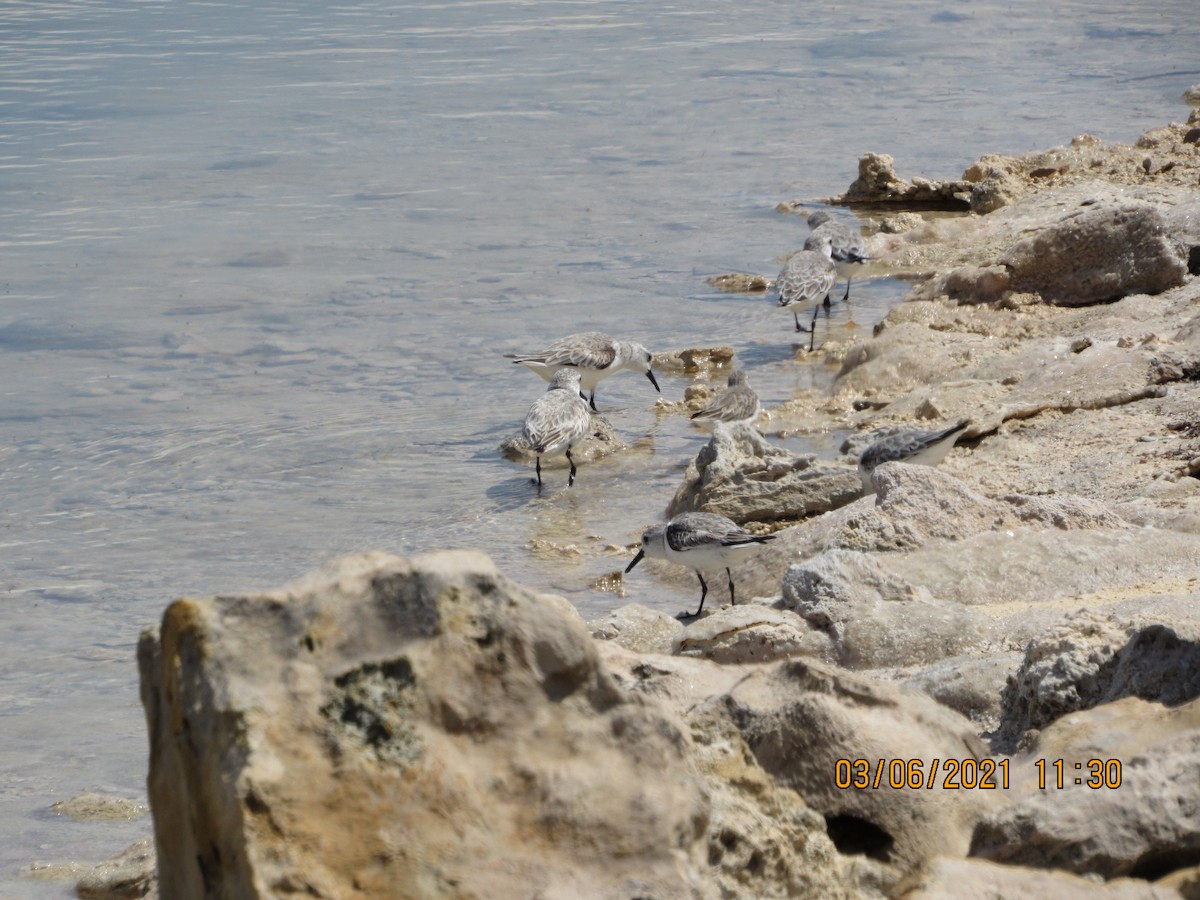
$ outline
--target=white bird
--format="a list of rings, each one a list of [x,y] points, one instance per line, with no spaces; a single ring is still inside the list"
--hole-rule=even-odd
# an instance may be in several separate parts
[[[582,399],[580,388],[580,375],[579,370],[568,368],[555,373],[545,393],[534,402],[525,418],[523,432],[537,458],[536,462],[537,482],[541,487],[541,457],[564,453],[570,465],[568,487],[572,486],[576,473],[576,467],[570,450],[589,430],[591,418],[587,403]]]
[[[658,392],[662,393],[651,369],[652,356],[644,346],[635,342],[618,341],[606,334],[595,332],[586,332],[571,335],[554,342],[544,351],[525,355],[505,354],[516,363],[526,366],[548,381],[563,367],[576,367],[581,375],[581,391],[587,391],[590,396],[585,396],[592,408],[596,409],[594,401],[596,385],[602,380],[623,369],[643,372]]]
[[[724,422],[730,424],[752,424],[757,417],[760,409],[759,399],[756,393],[748,384],[745,370],[736,370],[729,375],[726,389],[717,394],[706,406],[692,415],[691,419],[698,425],[712,426],[717,422]]]
[[[855,266],[863,264],[869,260],[867,249],[861,235],[849,227],[837,221],[826,211],[820,210],[810,214],[807,220],[810,230],[810,234],[805,243],[805,249],[820,250],[819,243],[822,235],[828,234],[831,242],[830,256],[839,275],[847,280],[843,301],[849,300],[850,284]]]
[[[946,429],[934,431],[906,430],[884,437],[871,443],[861,454],[858,467],[865,494],[874,493],[873,475],[876,468],[886,462],[900,462],[935,466],[945,459],[962,431],[970,424],[970,420],[965,419]]]
[[[734,585],[730,569],[762,544],[773,539],[775,535],[755,535],[745,531],[733,521],[722,515],[699,512],[690,512],[677,515],[664,525],[653,526],[643,534],[641,548],[625,570],[626,575],[646,556],[663,559],[688,566],[695,570],[702,588],[700,604],[695,614],[683,613],[684,618],[693,618],[700,615],[707,592],[707,585],[701,571],[724,567],[727,573],[731,604],[736,604]]]
[[[813,246],[794,253],[784,266],[775,282],[779,308],[793,307],[813,302],[819,305],[828,303],[829,293],[836,281],[837,270],[832,260],[832,237],[827,233],[817,236]],[[793,308],[796,330],[803,332],[807,330],[799,323],[798,315]],[[813,323],[818,309],[814,308]]]

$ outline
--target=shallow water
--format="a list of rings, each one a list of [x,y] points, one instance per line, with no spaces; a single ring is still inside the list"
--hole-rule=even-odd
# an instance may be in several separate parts
[[[891,152],[902,176],[954,177],[983,152],[1022,152],[1063,143],[1084,130],[1117,141],[1187,114],[1177,97],[1197,80],[1194,3],[1060,3],[1053,18],[1034,2],[942,6],[915,1],[819,6],[749,0],[649,7],[607,0],[382,4],[97,2],[8,4],[0,9],[0,576],[0,897],[67,897],[71,882],[29,881],[20,871],[33,862],[97,861],[151,831],[149,822],[72,824],[46,812],[51,803],[87,789],[144,799],[146,745],[133,656],[137,636],[174,597],[274,587],[344,552],[480,547],[517,581],[565,594],[590,618],[632,599],[673,613],[695,603],[695,579],[634,570],[624,599],[588,587],[629,559],[617,551],[659,516],[704,437],[681,418],[656,418],[649,382],[628,372],[601,383],[598,404],[633,450],[581,469],[573,490],[557,468],[539,497],[526,470],[495,453],[545,383],[501,358],[571,332],[598,328],[657,349],[731,343],[767,406],[829,381],[830,370],[792,360],[791,317],[763,297],[717,294],[703,278],[730,270],[776,273],[783,255],[803,243],[802,220],[773,212],[779,200],[836,195],[853,180],[861,152]],[[862,282],[829,326],[834,339],[867,330],[906,289],[889,281]],[[833,435],[787,445],[835,456]],[[688,381],[660,375],[664,396],[679,398]],[[578,555],[543,551],[541,541],[577,547]]]

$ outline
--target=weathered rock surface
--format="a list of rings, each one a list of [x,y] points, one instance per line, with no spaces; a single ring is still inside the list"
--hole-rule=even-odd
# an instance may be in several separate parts
[[[1109,878],[1128,876],[1155,879],[1177,869],[1192,867],[1200,857],[1200,701],[1172,709],[1134,698],[1127,698],[1063,718],[1042,732],[1028,756],[1013,758],[1015,804],[990,812],[978,825],[972,841],[972,854],[1000,862],[1059,869]],[[1035,761],[1044,760],[1045,787],[1037,784]],[[1063,759],[1061,789],[1053,761]]]
[[[1000,747],[1012,750],[1031,729],[1041,729],[1067,714],[1133,696],[1177,706],[1200,696],[1200,632],[1195,621],[1173,626],[1158,622],[1140,625],[1110,614],[1081,610],[1032,640],[1026,648],[1024,660],[1003,691],[1003,717],[996,739]]]
[[[1107,882],[1100,882],[1063,872],[1042,870],[1014,865],[1000,865],[984,860],[941,857],[932,862],[915,877],[901,886],[896,895],[901,900],[1006,900],[1010,898],[1026,897],[1050,900],[1178,900],[1179,895],[1173,888],[1153,885],[1139,879],[1123,878]]]
[[[962,542],[986,534],[1016,534],[1020,528],[1033,531],[1121,528],[1120,520],[1097,504],[1076,498],[1031,498],[1016,494],[997,501],[984,497],[939,468],[887,462],[875,472],[876,494],[777,533],[776,539],[738,568],[738,587],[752,594],[767,595],[793,562],[800,562],[826,550],[841,549],[861,552],[898,551],[909,553],[929,547],[949,558],[948,565],[960,554],[966,566],[971,555],[941,541]],[[974,563],[998,577],[1004,554],[992,553]],[[906,555],[888,556],[887,567],[904,579],[909,573],[898,569]],[[934,597],[945,599],[941,585],[930,592]],[[915,573],[907,580],[915,586],[924,583]]]
[[[151,743],[150,790],[164,897],[306,894],[310,896],[525,896],[542,893],[624,897],[633,892],[703,896],[709,807],[702,782],[683,764],[689,739],[677,719],[617,687],[598,660],[594,644],[567,602],[530,592],[509,582],[480,554],[444,552],[407,561],[379,554],[348,558],[280,591],[262,595],[177,601],[166,611],[160,634],[144,633],[138,653]]]
[[[894,789],[882,780],[879,788],[840,789],[833,777],[840,760],[866,759],[871,779],[880,760],[890,772],[890,761],[921,759],[925,773],[931,770],[932,758],[980,759],[987,755],[964,719],[927,698],[910,694],[808,661],[793,660],[758,672],[750,671],[722,700],[761,766],[825,815],[834,842],[846,852],[855,852],[909,870],[935,855],[961,855],[966,849],[974,822],[997,802],[995,793],[945,791],[940,782],[931,790]]]
[[[50,807],[52,814],[68,816],[75,821],[114,821],[140,819],[149,812],[144,805],[129,799],[89,792],[85,792],[73,796],[67,800],[57,802]]]
[[[991,620],[967,606],[935,599],[928,591],[890,573],[875,556],[856,551],[831,549],[790,568],[784,576],[780,605],[799,614],[811,628],[828,636],[837,663],[848,668],[873,668],[927,663],[961,653],[988,640]]]
[[[815,455],[797,457],[773,445],[752,428],[719,424],[714,429],[712,438],[689,465],[684,481],[666,510],[669,517],[688,510],[720,513],[739,523],[803,517],[835,508],[861,495],[861,482],[855,470],[847,467],[818,464]]]
[[[683,624],[679,620],[664,613],[635,603],[622,606],[600,619],[587,624],[592,637],[598,640],[614,641],[627,649],[644,653],[669,653],[677,640],[685,630]]]
[[[158,896],[154,839],[147,838],[133,844],[118,855],[98,865],[80,879],[76,886],[76,894],[84,900],[157,900]]]
[[[828,658],[831,654],[828,639],[822,634],[807,627],[801,618],[791,611],[776,609],[757,603],[744,603],[715,610],[689,625],[677,635],[672,651],[679,655],[705,658],[721,663],[759,663],[797,656],[812,656]]]
[[[998,728],[1001,714],[1001,694],[1011,674],[1016,671],[1023,657],[1019,651],[1002,650],[987,652],[975,651],[939,660],[928,665],[893,671],[878,670],[874,674],[893,680],[904,687],[921,692],[970,719],[981,734],[993,732]]]
[[[1108,301],[1132,294],[1157,294],[1182,284],[1187,275],[1187,256],[1168,233],[1167,224],[1156,206],[1142,202],[1088,207],[1013,245],[1000,261],[1011,273],[1010,286],[1013,290],[1039,294],[1044,300],[1067,306],[1079,306]]]

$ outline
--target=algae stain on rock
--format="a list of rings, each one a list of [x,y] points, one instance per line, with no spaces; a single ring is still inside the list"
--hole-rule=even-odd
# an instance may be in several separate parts
[[[422,743],[410,725],[413,709],[412,693],[416,680],[409,659],[402,658],[366,664],[335,678],[333,697],[320,711],[330,721],[335,753],[342,757],[365,753],[373,754],[381,764],[403,769],[419,760],[422,754]]]

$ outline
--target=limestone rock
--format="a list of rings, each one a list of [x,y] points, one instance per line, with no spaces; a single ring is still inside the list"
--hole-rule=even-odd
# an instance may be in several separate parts
[[[284,589],[264,594],[177,601],[165,612],[160,632],[146,631],[139,645],[139,664],[151,743],[149,783],[163,896],[175,897],[305,894],[316,897],[526,897],[534,894],[609,897],[711,895],[704,882],[709,806],[704,786],[685,762],[689,740],[685,727],[654,702],[621,690],[597,658],[596,647],[567,601],[531,592],[506,580],[482,554],[457,552],[403,559],[375,553],[344,559]]]
[[[747,674],[722,701],[761,766],[781,784],[793,789],[826,817],[831,837],[843,852],[857,852],[908,872],[936,855],[962,855],[967,849],[975,822],[998,802],[995,792],[944,790],[939,780],[932,789],[891,788],[885,773],[878,788],[844,789],[837,786],[838,760],[865,759],[872,774],[880,760],[922,760],[924,773],[931,770],[932,758],[979,759],[986,755],[966,720],[921,695],[908,693],[809,661],[793,660]]]
[[[750,674],[754,679],[776,665],[751,667],[720,665],[708,660],[683,656],[647,656],[633,653],[610,641],[598,646],[602,658],[624,689],[656,699],[678,714],[691,727],[691,758],[709,786],[710,809],[708,845],[709,870],[722,898],[769,898],[824,897],[863,900],[885,897],[899,875],[892,867],[877,860],[839,854],[827,833],[825,818],[792,789],[780,784],[760,767],[730,713],[727,695]]]
[[[98,865],[80,879],[76,886],[76,894],[83,900],[157,900],[158,896],[154,844],[153,839],[147,838],[133,844],[118,855]]]
[[[1075,306],[1108,301],[1130,294],[1158,293],[1182,284],[1187,275],[1186,258],[1181,258],[1178,246],[1169,237],[1166,223],[1157,208],[1147,203],[1130,203],[1086,208],[1064,218],[1061,222],[1013,245],[1000,261],[1012,270],[1011,289],[1036,293],[1055,304]]]
[[[869,668],[923,664],[955,655],[980,644],[987,637],[989,621],[978,612],[960,604],[943,602],[888,571],[876,557],[856,551],[831,549],[798,565],[791,566],[784,577],[782,605],[803,617],[810,627],[828,635],[837,662],[848,668]]]
[[[1065,715],[1125,697],[1134,696],[1174,705],[1200,697],[1200,636],[1194,626],[1183,635],[1167,624],[1155,623],[1139,627],[1110,615],[1081,610],[1030,642],[1022,664],[1004,689],[1002,721],[996,738],[998,746],[1014,748],[1029,729],[1041,729]]]
[[[631,650],[644,653],[669,653],[680,635],[684,630],[684,625],[677,619],[659,611],[634,603],[620,607],[598,620],[588,623],[588,628],[593,638],[598,640],[613,641]]]
[[[1061,869],[1108,878],[1129,876],[1155,880],[1177,869],[1190,867],[1200,855],[1200,701],[1171,709],[1135,698],[1127,698],[1063,718],[1041,733],[1030,755],[1012,759],[1014,804],[991,812],[979,822],[972,840],[971,854],[1000,862]],[[1045,785],[1037,783],[1035,761],[1042,759]],[[1062,759],[1062,787],[1058,786],[1057,759]]]
[[[719,609],[693,622],[677,636],[673,652],[682,656],[702,657],[721,663],[759,663],[791,657],[827,655],[829,651],[828,642],[824,636],[806,627],[802,619],[790,611],[775,609],[754,602]]]
[[[682,484],[666,510],[669,517],[687,511],[716,512],[739,523],[803,517],[835,508],[861,495],[861,483],[855,470],[847,467],[818,464],[815,456],[795,457],[770,443],[751,427],[730,427],[718,422],[711,439],[690,463]]]
[[[1013,865],[1001,865],[984,860],[938,857],[909,881],[900,886],[895,896],[901,900],[1000,900],[1004,898],[1035,897],[1041,900],[1178,900],[1178,894],[1169,888],[1152,885],[1140,879],[1123,878],[1107,882],[1099,882],[1063,872],[1042,870]]]
[[[970,719],[981,733],[994,731],[999,725],[1001,713],[1001,694],[1010,675],[1015,672],[1023,657],[1020,652],[1003,650],[983,653],[976,651],[949,657],[921,667],[911,667],[894,673],[895,680],[903,687],[921,692]]]
[[[855,203],[892,204],[912,208],[927,207],[965,209],[968,205],[967,197],[972,185],[965,181],[933,181],[918,177],[906,181],[898,177],[895,171],[893,158],[886,154],[867,153],[860,157],[858,177],[836,202],[848,204]]]
[[[734,348],[727,345],[715,345],[711,346],[676,349],[653,354],[653,366],[660,371],[670,373],[695,375],[702,374],[715,378],[722,373],[727,373],[735,354]]]
[[[78,822],[89,821],[121,821],[139,819],[146,815],[148,811],[144,805],[133,800],[90,792],[86,792],[72,796],[67,800],[57,802],[50,807],[50,811],[57,815],[65,815]]]

